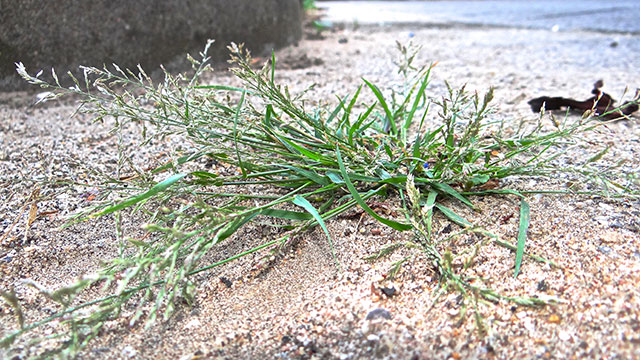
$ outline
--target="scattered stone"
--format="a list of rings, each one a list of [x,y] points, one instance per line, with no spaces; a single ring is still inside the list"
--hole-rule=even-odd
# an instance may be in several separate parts
[[[231,288],[232,286],[232,281],[227,278],[223,276],[222,275],[219,279],[227,288]]]
[[[604,254],[607,255],[611,253],[613,249],[611,247],[604,245],[606,246],[600,246],[596,249],[599,249],[597,250]]]
[[[560,331],[558,334],[558,338],[562,341],[567,341],[571,339],[571,335],[569,332],[565,331]]]
[[[197,329],[201,327],[202,325],[202,324],[198,318],[197,318],[190,320],[185,326],[184,328],[187,329]]]
[[[543,291],[543,292],[548,290],[548,285],[544,279],[537,284],[537,290],[539,291]]]
[[[295,70],[300,69],[305,69],[314,66],[319,66],[324,64],[324,61],[320,58],[310,58],[307,54],[303,54],[299,56],[294,56],[288,57],[282,60],[282,68]],[[278,64],[277,60],[275,64]]]
[[[136,357],[138,353],[137,352],[131,345],[124,347],[122,351],[122,355],[126,358],[134,358]]]
[[[393,286],[389,286],[391,287],[380,287],[380,291],[385,295],[388,297],[393,297],[391,296],[397,295],[397,291],[395,287]]]
[[[387,319],[388,320],[392,318],[390,312],[383,308],[376,308],[368,313],[366,317],[366,320]]]

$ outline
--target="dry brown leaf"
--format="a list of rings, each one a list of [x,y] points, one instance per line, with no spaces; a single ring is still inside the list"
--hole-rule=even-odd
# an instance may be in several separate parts
[[[35,220],[37,216],[38,206],[37,207],[37,202],[34,201],[31,205],[27,222],[27,227],[30,227]]]
[[[26,225],[25,234],[29,229],[32,224],[35,220],[37,216],[38,207],[37,205],[38,201],[38,197],[40,189],[38,188],[37,188],[31,193],[30,198],[31,204],[27,221]]]

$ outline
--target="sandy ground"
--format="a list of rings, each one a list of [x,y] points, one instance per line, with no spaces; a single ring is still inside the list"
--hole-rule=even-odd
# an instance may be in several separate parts
[[[112,321],[100,338],[91,344],[81,358],[199,359],[218,358],[348,359],[371,358],[424,359],[496,358],[591,358],[628,359],[640,357],[640,201],[615,200],[584,196],[530,196],[531,220],[527,250],[560,264],[559,270],[526,258],[520,277],[513,278],[514,253],[494,245],[483,247],[470,274],[486,278],[486,284],[509,296],[555,296],[561,302],[537,309],[502,302],[481,307],[487,334],[480,336],[470,315],[459,321],[462,308],[456,293],[448,293],[433,303],[438,278],[424,256],[417,255],[404,265],[394,282],[382,281],[393,263],[412,253],[404,250],[372,263],[362,259],[386,245],[409,237],[383,227],[368,217],[341,217],[328,224],[343,272],[334,265],[322,231],[310,231],[287,255],[265,270],[257,267],[265,253],[252,255],[197,277],[197,303],[192,307],[179,307],[175,316],[146,330],[141,326],[128,328],[125,321]],[[429,94],[439,96],[445,91],[443,80],[481,92],[494,85],[499,118],[510,119],[533,118],[526,101],[541,94],[587,98],[595,79],[605,79],[605,90],[618,99],[627,85],[633,92],[638,85],[640,40],[637,36],[497,28],[425,28],[397,27],[346,29],[326,32],[276,53],[281,65],[276,77],[297,92],[316,82],[317,86],[306,97],[313,103],[335,102],[335,95],[343,96],[355,90],[363,77],[381,86],[397,83],[395,41],[413,41],[424,46],[418,63],[438,62]],[[91,118],[81,115],[70,117],[75,107],[72,99],[33,107],[34,92],[0,93],[0,250],[0,289],[15,286],[31,321],[56,311],[56,307],[19,283],[26,277],[54,289],[100,267],[100,259],[116,258],[118,246],[111,217],[58,230],[67,215],[91,202],[92,188],[53,186],[23,180],[70,179],[92,183],[95,171],[112,171],[117,158],[116,139],[108,135],[108,124],[93,123]],[[484,212],[474,215],[477,222],[513,244],[517,235],[518,201],[510,196],[473,199]],[[627,168],[639,170],[640,128],[636,119],[612,124],[594,137],[593,142],[613,146],[604,161],[628,158]],[[252,247],[270,235],[254,227],[221,246],[208,260],[214,261]],[[525,190],[557,188],[561,182],[534,178],[526,181],[506,181],[501,185]],[[39,190],[38,216],[26,232],[29,207],[23,207],[36,186]],[[0,328],[3,333],[16,327],[11,309],[3,304],[0,308]],[[140,161],[153,161],[163,148],[156,146],[138,153]],[[436,233],[443,236],[451,229],[443,218],[437,218]],[[372,289],[394,285],[398,293],[390,298]],[[377,308],[385,309],[391,319],[366,319]],[[124,231],[137,231],[139,219],[126,219]],[[231,75],[221,72],[210,81],[228,84]],[[18,344],[28,358],[42,349]],[[396,198],[385,201],[391,212],[398,204]],[[134,143],[135,130],[121,141]],[[228,288],[221,277],[232,282]],[[453,245],[453,252],[465,245]]]

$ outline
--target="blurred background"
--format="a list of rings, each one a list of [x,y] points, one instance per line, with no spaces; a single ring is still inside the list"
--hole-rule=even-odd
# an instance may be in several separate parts
[[[551,29],[555,31],[574,30],[591,30],[640,34],[640,0],[614,0],[610,1],[588,0],[567,0],[563,1],[551,0],[514,0],[436,1],[326,1],[318,0],[315,5],[324,10],[323,20],[327,23],[388,24],[406,23],[425,24],[461,24]]]

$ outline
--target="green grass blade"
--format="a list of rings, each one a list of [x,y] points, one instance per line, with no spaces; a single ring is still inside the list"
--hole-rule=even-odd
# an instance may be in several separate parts
[[[388,184],[405,184],[407,179],[407,175],[401,175],[399,176],[387,177],[378,181],[379,183]]]
[[[343,123],[346,123],[348,127],[350,124],[349,119],[353,108],[358,98],[362,88],[362,85],[360,85],[355,93],[352,98],[348,105],[344,110],[343,119]]]
[[[494,194],[515,195],[519,197],[523,197],[523,196],[520,192],[510,189],[487,189],[489,190],[475,191],[463,192],[462,195],[489,195]]]
[[[263,120],[264,126],[265,124],[266,129],[270,129],[274,127],[274,126],[271,121],[272,117],[275,117],[275,113],[271,104],[267,104],[265,112],[265,116]]]
[[[288,169],[310,180],[319,185],[324,186],[329,185],[329,180],[325,177],[321,176],[314,171],[300,168],[288,165],[280,165],[280,166]]]
[[[207,155],[208,151],[199,150],[191,154],[180,157],[175,162],[169,162],[152,170],[151,173],[156,174],[167,170],[174,167],[174,164],[181,165],[187,162],[195,160],[203,156]]]
[[[199,89],[222,90],[240,92],[244,92],[249,94],[253,94],[252,92],[245,89],[240,88],[236,87],[221,85],[198,85],[200,86],[195,86],[192,88]]]
[[[474,207],[472,203],[457,191],[447,184],[445,183],[432,183],[431,186],[436,190],[451,196],[456,199],[473,209]]]
[[[377,220],[382,223],[392,228],[401,231],[405,231],[413,228],[411,225],[397,222],[389,219],[384,218],[375,213],[364,201],[356,190],[347,173],[341,157],[340,151],[339,147],[336,147],[336,154],[338,162],[342,177],[349,191],[353,197],[360,207]]]
[[[167,179],[155,185],[150,189],[144,193],[135,196],[121,202],[117,204],[106,208],[96,213],[91,214],[88,218],[93,218],[105,215],[121,210],[125,208],[141,202],[158,194],[165,191],[166,189],[186,176],[188,174],[175,174]]]
[[[274,209],[265,209],[260,212],[260,215],[262,215],[281,219],[292,220],[298,220],[296,221],[305,220],[309,220],[313,218],[310,214],[306,213],[286,210]]]
[[[530,222],[530,207],[523,197],[522,199],[521,197],[520,212],[519,229],[517,245],[515,267],[515,276],[517,277],[520,269],[525,246],[525,243]]]
[[[588,163],[595,162],[599,160],[605,155],[607,154],[611,147],[612,146],[607,146],[606,148],[601,151],[597,154],[587,160]]]
[[[369,82],[363,78],[363,80],[367,85],[373,92],[378,100],[384,111],[386,116],[389,123],[391,134],[397,134],[397,129],[393,115],[390,110],[381,92],[377,86]]]
[[[330,247],[333,258],[336,264],[339,265],[334,249],[332,240],[323,220],[322,217],[311,203],[303,197],[297,194],[292,202],[297,205],[302,207],[311,214],[316,221],[321,227],[325,233],[327,237]]]
[[[375,103],[374,105],[369,106],[365,112],[359,116],[358,120],[353,124],[349,130],[349,136],[348,140],[350,145],[353,145],[353,137],[356,132],[360,133],[365,130],[368,126],[363,127],[361,126],[363,122],[367,119],[375,107]]]
[[[244,216],[238,217],[234,220],[219,230],[215,237],[216,238],[214,242],[216,244],[224,240],[235,233],[238,229],[244,225],[249,222],[258,215],[261,213],[258,211]]]
[[[438,193],[437,191],[429,191],[429,193],[427,197],[426,205],[428,210],[427,209],[426,220],[427,234],[431,237],[432,229],[433,209]]]
[[[330,180],[332,183],[337,184],[344,184],[345,182],[343,179],[338,173],[330,171],[328,171],[327,170],[326,175]]]
[[[348,175],[350,179],[357,181],[375,183],[373,184],[386,183],[387,181],[377,177],[373,177],[362,175],[352,173]],[[330,179],[332,183],[337,184],[341,184],[345,183],[345,182],[339,173],[334,171],[327,171],[326,176]],[[398,180],[394,182],[394,179],[388,179],[392,183],[402,182],[406,181],[406,177],[405,175],[403,181]]]
[[[332,164],[323,156],[306,148],[295,143],[286,138],[281,136],[277,136],[278,140],[279,140],[284,144],[289,146],[292,153],[296,151],[310,159],[315,161]]]
[[[326,124],[330,124],[334,119],[336,119],[341,110],[344,108],[344,99],[339,99],[340,103],[336,106],[329,116],[325,122]]]
[[[404,128],[407,129],[409,128],[413,120],[413,118],[421,100],[423,99],[426,88],[429,83],[430,72],[432,68],[431,66],[426,73],[423,79],[421,86],[418,91],[418,92],[415,96],[413,105],[405,121]]]
[[[195,171],[190,174],[198,178],[194,181],[198,184],[205,185],[210,185],[221,186],[223,183],[223,181],[219,179],[219,175],[205,171]]]
[[[244,103],[246,92],[242,92],[241,98],[237,107],[234,118],[233,133],[233,137],[235,148],[236,155],[238,160],[238,166],[240,167],[243,179],[247,177],[247,172],[244,165],[241,157],[240,150],[238,144],[238,138],[237,125],[241,110]]]
[[[270,80],[272,85],[275,84],[275,80],[274,82],[275,76],[275,66],[276,60],[275,55],[275,51],[272,50],[271,67],[271,73]]]
[[[435,204],[435,207],[441,211],[445,216],[455,223],[463,227],[471,226],[472,224],[468,221],[455,213],[454,211],[443,205],[439,204]]]
[[[424,139],[425,138],[420,136],[420,133],[418,133],[412,148],[412,156],[415,158],[420,158],[421,154],[420,150]],[[416,165],[412,167],[415,169]]]

